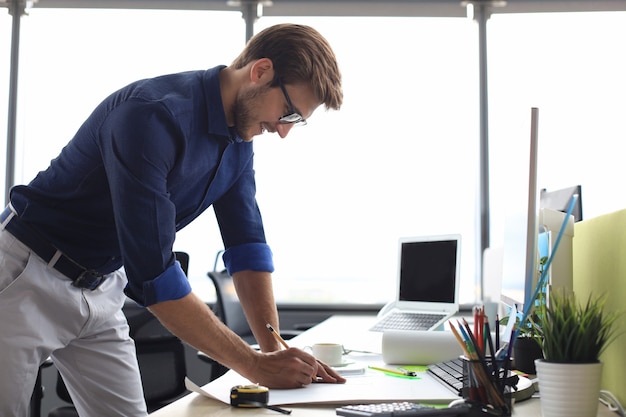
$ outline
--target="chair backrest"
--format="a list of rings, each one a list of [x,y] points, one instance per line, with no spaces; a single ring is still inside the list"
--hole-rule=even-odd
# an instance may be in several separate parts
[[[176,259],[177,260],[178,260],[181,265],[181,267],[186,276],[188,276],[189,260],[189,254],[185,252],[180,251],[176,251],[174,252]]]
[[[149,413],[154,411],[186,394],[185,377],[187,373],[184,346],[178,338],[170,338],[159,340],[152,340],[136,343],[137,354],[144,394]]]
[[[256,343],[236,293],[233,280],[226,270],[220,271],[211,271],[207,274],[215,286],[216,296],[216,302],[214,312],[221,321],[234,332],[251,344]]]
[[[228,273],[226,269],[217,269],[218,264],[223,251],[219,251],[216,256],[213,271],[206,273],[214,285],[216,296],[216,301],[213,310],[215,314],[223,323],[244,340],[250,344],[255,344],[256,341],[250,328],[238,298],[232,277]],[[211,364],[211,368],[210,381],[215,380],[227,372],[229,368],[200,353],[199,358],[204,361]]]

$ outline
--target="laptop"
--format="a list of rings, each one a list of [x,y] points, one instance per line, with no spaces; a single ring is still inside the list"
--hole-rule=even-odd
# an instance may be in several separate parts
[[[384,306],[379,312],[374,326],[369,329],[379,333],[388,330],[433,330],[438,328],[457,312],[459,308],[460,258],[461,234],[457,234],[399,238],[399,258],[396,294],[395,300]]]

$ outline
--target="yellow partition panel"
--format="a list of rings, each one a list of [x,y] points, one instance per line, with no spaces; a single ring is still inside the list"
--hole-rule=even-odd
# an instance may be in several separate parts
[[[626,311],[626,209],[576,223],[573,241],[573,277],[574,291],[580,301],[584,301],[591,293],[595,295],[608,294],[606,309],[613,311]],[[617,324],[621,334],[617,340],[607,348],[601,359],[604,363],[602,383],[602,389],[612,391],[622,404],[626,404],[626,385],[624,381],[626,370],[626,314],[622,314]]]

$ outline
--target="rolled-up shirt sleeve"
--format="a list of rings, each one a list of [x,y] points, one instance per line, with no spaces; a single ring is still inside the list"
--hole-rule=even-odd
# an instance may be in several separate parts
[[[190,284],[179,263],[177,261],[169,267],[160,275],[153,280],[141,282],[141,291],[134,290],[132,285],[127,286],[125,293],[132,299],[144,306],[149,306],[164,301],[180,299],[189,294],[192,290]]]
[[[268,272],[273,272],[274,268],[271,249],[266,243],[248,243],[231,247],[225,251],[223,257],[224,263],[229,274],[233,274],[240,271],[246,270],[250,270]]]

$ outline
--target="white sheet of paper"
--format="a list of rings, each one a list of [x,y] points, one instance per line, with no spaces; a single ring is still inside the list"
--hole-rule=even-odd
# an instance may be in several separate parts
[[[348,376],[345,384],[312,383],[302,388],[292,389],[270,389],[268,404],[273,405],[306,404],[339,404],[374,401],[425,401],[439,403],[445,403],[460,398],[425,373],[419,374],[420,378],[412,379],[387,375],[378,371],[367,369],[363,375],[353,376]],[[221,377],[200,388],[190,380],[186,381],[187,388],[202,395],[230,404],[230,391],[233,386],[253,383],[231,370]]]

